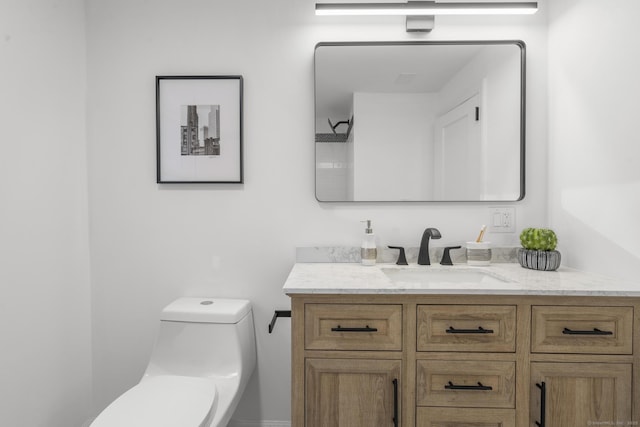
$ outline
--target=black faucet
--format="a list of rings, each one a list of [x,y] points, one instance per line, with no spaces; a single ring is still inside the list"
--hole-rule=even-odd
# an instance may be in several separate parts
[[[441,235],[439,231],[435,228],[427,228],[424,232],[422,238],[418,258],[418,265],[430,265],[429,248],[429,238],[437,239],[441,239]]]

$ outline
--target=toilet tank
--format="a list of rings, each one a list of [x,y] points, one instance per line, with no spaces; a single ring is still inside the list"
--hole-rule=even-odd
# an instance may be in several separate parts
[[[178,375],[202,377],[230,377],[237,376],[241,383],[246,383],[254,369],[256,361],[255,334],[251,305],[248,300],[207,298],[180,298],[164,308],[161,314],[158,336],[145,375]]]

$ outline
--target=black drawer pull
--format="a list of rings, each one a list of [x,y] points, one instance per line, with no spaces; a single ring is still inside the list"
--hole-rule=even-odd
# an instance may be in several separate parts
[[[536,383],[535,386],[539,388],[541,393],[540,419],[540,421],[535,421],[535,424],[539,427],[545,427],[546,421],[546,385],[544,381],[540,383]]]
[[[477,391],[492,390],[494,389],[490,386],[485,386],[480,382],[476,383],[479,385],[455,385],[450,381],[447,383],[449,384],[444,386],[445,389],[454,390],[472,390]]]
[[[367,325],[363,328],[362,327],[358,328],[359,327],[352,328],[346,327],[344,328],[339,325],[338,326],[331,329],[331,331],[336,332],[376,332],[379,330],[376,328],[372,328]]]
[[[491,334],[495,332],[491,329],[485,329],[480,326],[476,329],[456,329],[451,326],[446,330],[446,333],[455,334]]]
[[[573,335],[613,335],[613,331],[603,331],[597,328],[593,328],[593,330],[572,330],[568,328],[564,327],[562,334]]]
[[[399,425],[398,410],[398,381],[399,380],[395,379],[392,381],[393,385],[393,397],[394,401],[393,418],[392,420],[394,424],[394,427],[398,427]]]

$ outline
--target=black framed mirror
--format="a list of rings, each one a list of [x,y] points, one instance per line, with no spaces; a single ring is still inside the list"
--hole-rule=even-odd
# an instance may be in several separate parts
[[[516,201],[524,198],[525,114],[525,44],[521,41],[503,41],[340,42],[319,43],[315,49],[315,138],[316,198],[322,202],[377,201]]]

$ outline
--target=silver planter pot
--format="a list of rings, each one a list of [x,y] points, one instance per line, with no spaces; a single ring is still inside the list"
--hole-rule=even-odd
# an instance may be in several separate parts
[[[561,260],[561,253],[555,250],[551,251],[532,250],[521,248],[518,249],[517,257],[519,262],[522,267],[536,270],[547,271],[554,271],[560,266]]]

